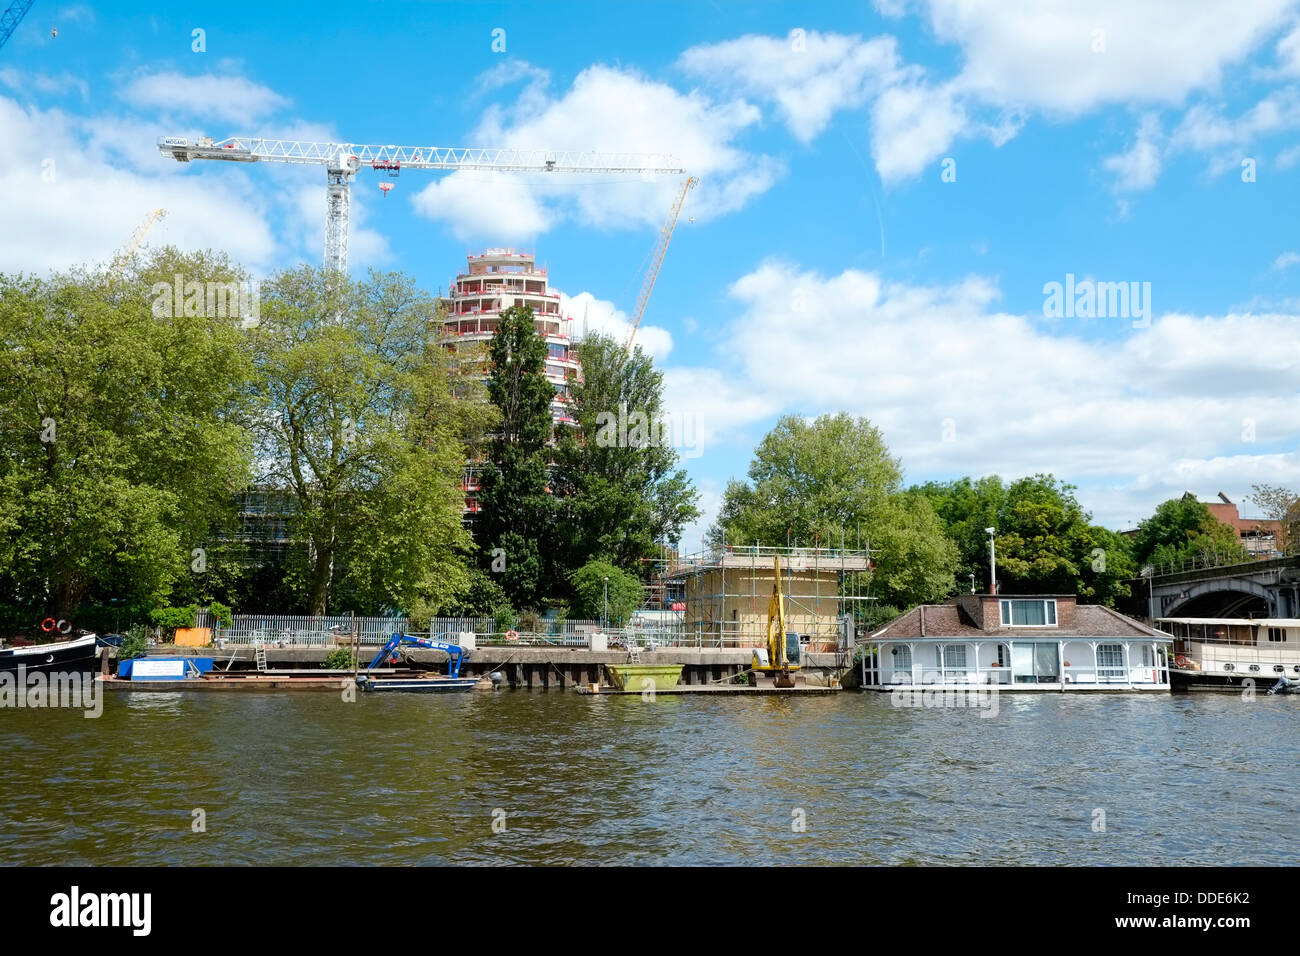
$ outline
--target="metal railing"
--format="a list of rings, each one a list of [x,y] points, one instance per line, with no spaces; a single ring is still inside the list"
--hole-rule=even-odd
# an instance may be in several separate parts
[[[213,627],[213,641],[230,645],[301,646],[333,647],[348,646],[355,626],[361,645],[384,645],[396,631],[410,632],[407,618],[353,617],[349,616],[249,615],[233,614],[231,627],[214,627],[215,622],[199,620],[199,626]]]
[[[573,648],[588,648],[593,633],[604,633],[609,649],[647,649],[679,647],[733,649],[763,646],[766,639],[760,628],[723,621],[708,627],[686,628],[680,623],[636,623],[621,627],[602,627],[598,620],[543,620],[534,622],[531,629],[518,625],[503,631],[493,618],[433,617],[427,630],[428,638],[456,643],[465,632],[472,633],[477,646],[547,646]],[[220,627],[208,612],[200,610],[196,625],[212,628],[213,642],[219,646],[321,647],[332,648],[349,646],[354,626],[363,646],[382,646],[397,632],[414,634],[407,618],[285,615],[233,615],[231,627]],[[829,629],[826,634],[799,634],[811,651],[835,650],[837,638]]]
[[[1205,551],[1177,561],[1154,564],[1150,565],[1150,577],[1158,577],[1200,570],[1210,570],[1238,566],[1249,566],[1258,562],[1281,559],[1300,555],[1300,546],[1289,546],[1285,549],[1263,552],[1251,552],[1247,550],[1221,553],[1216,551]],[[1147,574],[1131,580],[1140,580]]]

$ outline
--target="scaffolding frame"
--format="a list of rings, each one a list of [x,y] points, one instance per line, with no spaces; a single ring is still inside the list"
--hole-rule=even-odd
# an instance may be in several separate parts
[[[758,647],[766,644],[766,617],[773,577],[772,558],[780,560],[782,590],[788,609],[789,625],[814,652],[846,651],[843,618],[850,618],[847,646],[853,645],[861,606],[877,599],[870,594],[873,548],[868,547],[853,549],[787,546],[727,545],[684,556],[671,553],[657,560],[651,591],[665,609],[674,609],[673,643],[709,647]],[[827,610],[827,602],[833,603],[833,612]]]

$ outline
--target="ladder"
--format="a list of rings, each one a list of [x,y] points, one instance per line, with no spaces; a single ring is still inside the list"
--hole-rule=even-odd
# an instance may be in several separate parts
[[[267,663],[266,646],[261,644],[255,646],[255,659],[256,669],[260,672],[266,672],[268,668]]]
[[[629,663],[637,664],[641,663],[641,647],[635,643],[635,639],[629,637],[628,642],[628,649]]]

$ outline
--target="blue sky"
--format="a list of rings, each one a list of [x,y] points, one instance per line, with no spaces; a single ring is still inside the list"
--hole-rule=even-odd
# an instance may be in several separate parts
[[[698,178],[656,286],[640,337],[664,368],[671,407],[691,444],[686,462],[711,516],[727,478],[744,476],[753,446],[780,414],[847,410],[879,424],[910,481],[996,473],[1010,478],[1045,470],[1073,483],[1098,520],[1123,529],[1183,489],[1247,499],[1252,482],[1300,485],[1300,295],[1300,195],[1300,5],[1291,2],[983,3],[966,0],[805,5],[774,3],[513,3],[57,4],[38,0],[0,58],[0,269],[41,272],[110,256],[152,207],[169,209],[153,240],[224,249],[259,274],[322,256],[323,172],[313,166],[178,164],[156,154],[159,134],[247,135],[361,143],[671,152]],[[405,172],[385,199],[369,170],[354,185],[352,268],[406,269],[431,289],[443,288],[471,250],[501,244],[535,249],[578,320],[620,332],[678,179]],[[1150,322],[1044,315],[1045,284],[1089,280],[1150,283]]]

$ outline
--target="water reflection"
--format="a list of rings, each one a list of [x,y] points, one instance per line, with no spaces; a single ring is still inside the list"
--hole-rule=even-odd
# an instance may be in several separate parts
[[[546,863],[782,863],[1291,864],[1289,795],[1298,781],[1290,747],[1298,700],[1268,697],[1002,694],[997,718],[981,718],[977,709],[895,709],[886,694],[846,694],[830,698],[588,698],[573,694],[500,691],[441,697],[386,695],[346,703],[336,693],[110,694],[102,718],[86,721],[79,712],[0,710],[0,743],[11,756],[0,793],[0,862],[125,864]],[[190,829],[195,808],[206,813],[206,834]]]

